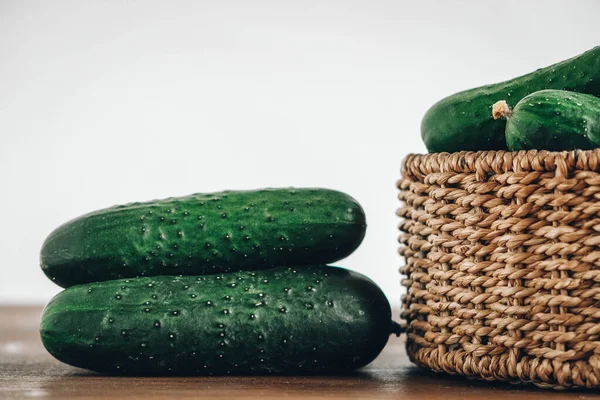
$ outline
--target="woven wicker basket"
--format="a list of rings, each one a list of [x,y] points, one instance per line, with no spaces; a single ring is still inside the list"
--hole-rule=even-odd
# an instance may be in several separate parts
[[[405,257],[406,265],[401,269],[407,291],[403,299],[403,317],[407,323],[407,352],[413,362],[436,371],[483,379],[533,383],[541,387],[564,388],[579,387],[600,388],[600,150],[589,151],[559,152],[534,151],[513,153],[500,151],[447,153],[408,156],[403,164],[399,198],[404,204],[397,212],[401,218],[400,253]]]

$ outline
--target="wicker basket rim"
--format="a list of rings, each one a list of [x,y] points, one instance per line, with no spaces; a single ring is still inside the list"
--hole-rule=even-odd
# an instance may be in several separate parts
[[[402,163],[402,175],[418,178],[433,173],[475,173],[483,177],[490,174],[498,174],[510,172],[554,172],[557,176],[568,177],[572,171],[579,170],[600,172],[600,149],[580,150],[557,152],[532,150],[526,151],[512,152],[500,150],[480,151],[464,151],[453,153],[410,154],[405,157]]]

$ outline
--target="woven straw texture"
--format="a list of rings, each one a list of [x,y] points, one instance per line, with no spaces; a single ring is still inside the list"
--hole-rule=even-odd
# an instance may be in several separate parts
[[[407,352],[413,362],[436,371],[483,379],[533,383],[541,387],[564,388],[579,387],[600,388],[600,150],[566,152],[525,151],[517,152],[490,151],[410,155],[403,161],[402,178],[398,181],[399,199],[404,203],[397,213],[401,218],[400,253],[405,259],[403,285],[408,289],[403,301],[403,317],[407,323]]]

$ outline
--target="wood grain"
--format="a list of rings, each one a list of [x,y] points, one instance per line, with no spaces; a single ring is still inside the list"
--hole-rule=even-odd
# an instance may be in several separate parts
[[[5,399],[41,398],[46,399],[128,399],[136,398],[155,399],[377,399],[475,399],[487,398],[526,399],[577,399],[600,398],[595,392],[556,392],[543,390],[530,386],[516,386],[467,380],[446,375],[437,375],[411,365],[404,350],[402,339],[392,338],[379,358],[369,366],[356,373],[347,376],[249,377],[197,377],[171,378],[141,377],[137,378],[104,376],[65,365],[53,359],[42,347],[38,334],[38,326],[41,307],[0,307],[0,398]]]

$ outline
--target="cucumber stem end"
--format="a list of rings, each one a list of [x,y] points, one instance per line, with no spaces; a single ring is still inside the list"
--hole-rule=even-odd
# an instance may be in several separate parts
[[[492,115],[494,120],[501,119],[499,118],[508,119],[510,118],[512,114],[512,110],[505,100],[501,100],[493,104],[492,109]]]
[[[391,323],[391,333],[397,336],[400,336],[400,334],[404,333],[406,329],[404,328],[406,328],[404,324],[400,324],[392,320]]]

